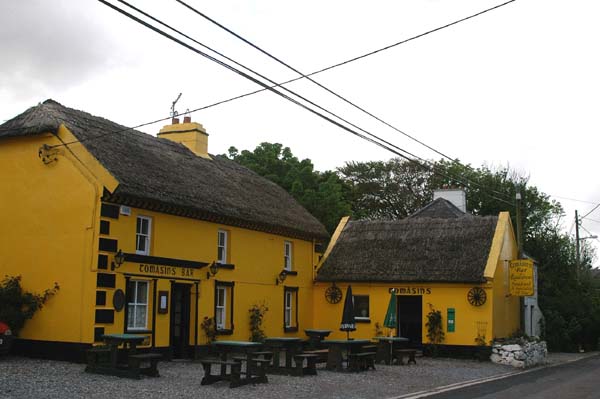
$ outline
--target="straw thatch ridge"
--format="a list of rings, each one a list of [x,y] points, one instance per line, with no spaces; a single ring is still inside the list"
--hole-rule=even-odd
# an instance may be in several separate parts
[[[443,218],[471,217],[473,216],[460,210],[459,208],[449,201],[441,197],[436,199],[424,207],[420,209],[407,217],[413,218],[418,217]]]
[[[119,184],[115,192],[105,196],[105,200],[120,202],[136,202],[141,207],[156,209],[171,209],[170,213],[244,227],[305,239],[325,238],[329,235],[323,225],[282,188],[244,167],[228,159],[215,156],[210,160],[197,156],[184,145],[129,129],[103,118],[63,106],[51,99],[31,108],[0,126],[0,138],[22,136],[28,136],[50,132],[56,134],[61,124],[65,125],[100,163],[118,180]]]
[[[422,217],[391,221],[351,221],[346,225],[334,247],[317,274],[317,281],[412,282],[452,282],[479,283],[485,281],[484,272],[499,217],[470,217],[458,218],[432,218]]]

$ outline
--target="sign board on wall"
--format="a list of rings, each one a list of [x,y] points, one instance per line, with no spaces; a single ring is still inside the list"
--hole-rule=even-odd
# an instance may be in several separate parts
[[[520,260],[510,260],[509,273],[510,294],[514,296],[530,296],[534,294],[534,269],[532,260],[524,259]]]

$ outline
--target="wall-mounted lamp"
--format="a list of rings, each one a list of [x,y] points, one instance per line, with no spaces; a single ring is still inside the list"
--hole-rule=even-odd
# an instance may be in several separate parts
[[[219,267],[218,265],[214,260],[210,265],[207,272],[207,279],[211,279],[210,278],[212,275],[213,277],[217,274]]]
[[[112,263],[111,264],[111,270],[121,267],[125,260],[125,256],[123,252],[122,252],[120,248],[117,253],[115,255]]]
[[[278,285],[284,282],[286,278],[288,273],[287,272],[284,268],[277,276],[276,279],[276,285]]]

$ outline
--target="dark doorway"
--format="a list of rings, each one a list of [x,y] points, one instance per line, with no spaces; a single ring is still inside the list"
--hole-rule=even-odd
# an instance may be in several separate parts
[[[173,358],[188,358],[190,318],[190,301],[191,285],[187,284],[172,283],[171,292],[170,330],[170,342]]]
[[[422,342],[422,296],[406,296],[400,295],[397,297],[398,301],[398,315],[399,327],[398,331],[399,335],[409,339],[411,346],[421,346]]]

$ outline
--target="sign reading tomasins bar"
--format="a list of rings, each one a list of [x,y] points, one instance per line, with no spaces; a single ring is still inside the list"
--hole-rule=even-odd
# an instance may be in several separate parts
[[[533,261],[528,259],[516,260],[510,261],[509,277],[510,285],[510,294],[514,296],[530,296],[534,294],[534,272]]]

